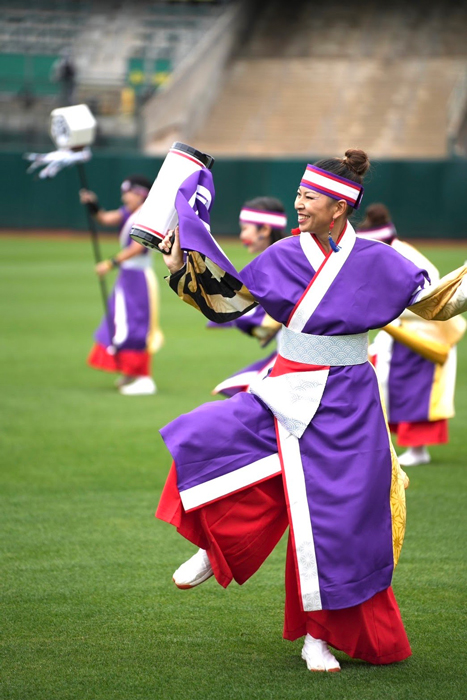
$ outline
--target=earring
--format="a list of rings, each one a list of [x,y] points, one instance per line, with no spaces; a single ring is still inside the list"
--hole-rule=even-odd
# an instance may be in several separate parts
[[[331,222],[329,226],[329,242],[330,246],[334,252],[339,252],[341,249],[334,241],[332,237],[332,230],[334,227],[335,223],[334,218]]]

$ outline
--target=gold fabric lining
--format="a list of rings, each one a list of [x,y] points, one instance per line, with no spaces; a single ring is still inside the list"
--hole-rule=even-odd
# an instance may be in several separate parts
[[[267,314],[266,313],[260,325],[254,327],[251,332],[252,336],[253,336],[259,340],[261,347],[263,347],[278,333],[282,326],[282,324],[277,321]]]
[[[191,251],[187,254],[186,270],[177,281],[176,291],[179,297],[184,301],[217,322],[231,320],[232,316],[239,317],[257,303],[247,288],[234,278],[226,273],[216,264],[199,253]],[[207,314],[210,309],[213,314]]]
[[[437,365],[435,369],[433,381],[430,396],[428,420],[433,421],[452,418],[455,414],[454,405],[454,394],[456,363],[455,350],[452,350],[447,363],[443,366]]]
[[[405,534],[406,524],[406,503],[405,490],[409,485],[409,479],[406,473],[402,469],[399,463],[391,438],[387,420],[387,415],[381,388],[378,381],[379,394],[386,426],[391,457],[391,479],[390,496],[389,494],[391,515],[394,569],[399,561]]]
[[[406,324],[402,323],[399,327],[391,323],[383,327],[382,330],[388,333],[393,339],[407,347],[424,358],[434,363],[440,364],[444,364],[448,357],[450,349],[450,344],[439,342],[431,339],[425,338],[410,328],[410,324]]]
[[[427,320],[447,320],[451,318],[455,315],[450,307],[449,303],[454,296],[461,283],[463,278],[467,273],[467,265],[462,266],[442,278],[436,286],[423,298],[408,308],[414,313]]]
[[[164,337],[159,324],[159,302],[160,298],[159,289],[159,284],[152,268],[146,268],[145,274],[148,290],[149,312],[150,316],[148,333],[146,339],[146,344],[147,350],[150,354],[154,354],[161,348],[164,343]]]

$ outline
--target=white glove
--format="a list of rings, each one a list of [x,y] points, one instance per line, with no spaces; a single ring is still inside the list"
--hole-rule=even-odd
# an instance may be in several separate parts
[[[92,153],[90,147],[86,147],[81,150],[77,151],[66,149],[62,149],[43,154],[39,153],[26,153],[23,157],[31,163],[26,173],[31,173],[44,166],[42,170],[38,174],[39,178],[42,179],[54,177],[61,170],[74,164],[88,162],[92,157]]]

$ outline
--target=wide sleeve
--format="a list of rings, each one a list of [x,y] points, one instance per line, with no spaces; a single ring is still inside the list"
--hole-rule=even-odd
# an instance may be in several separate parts
[[[212,175],[205,167],[188,177],[181,185],[175,199],[175,205],[179,221],[180,245],[186,256],[186,262],[183,268],[168,278],[169,285],[182,300],[201,311],[211,321],[222,323],[232,321],[256,306],[257,302],[244,284],[235,268],[212,235],[210,229],[210,210],[215,196]]]
[[[234,325],[242,332],[256,338],[262,347],[266,346],[275,336],[281,328],[281,324],[273,319],[261,306],[257,307],[234,321]]]
[[[437,285],[432,286],[422,290],[417,296],[414,302],[408,308],[414,313],[427,320],[437,320],[444,321],[450,319],[459,314],[467,311],[467,265],[462,266],[442,278]]]
[[[221,269],[221,267],[202,254],[194,251],[188,251],[186,258],[186,264],[181,270],[167,278],[169,285],[182,300],[201,311],[209,320],[218,323],[225,323],[236,319],[255,307],[257,303],[251,294],[238,278]]]

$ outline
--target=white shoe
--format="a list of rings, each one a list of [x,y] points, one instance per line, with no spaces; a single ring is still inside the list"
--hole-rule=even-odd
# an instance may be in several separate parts
[[[142,377],[138,377],[130,383],[125,384],[121,386],[119,390],[122,395],[151,395],[156,394],[157,390],[156,384],[152,378],[148,376],[144,376]]]
[[[173,574],[173,580],[176,586],[181,589],[190,589],[202,583],[213,575],[213,571],[209,559],[205,550],[199,549],[197,553],[179,567]]]
[[[302,658],[306,663],[309,671],[318,672],[340,672],[340,664],[330,651],[327,645],[323,640],[316,639],[307,633],[301,654]]]
[[[431,460],[430,454],[425,446],[419,447],[413,447],[408,449],[408,450],[398,457],[400,465],[404,467],[415,466],[423,464],[428,464]]]

